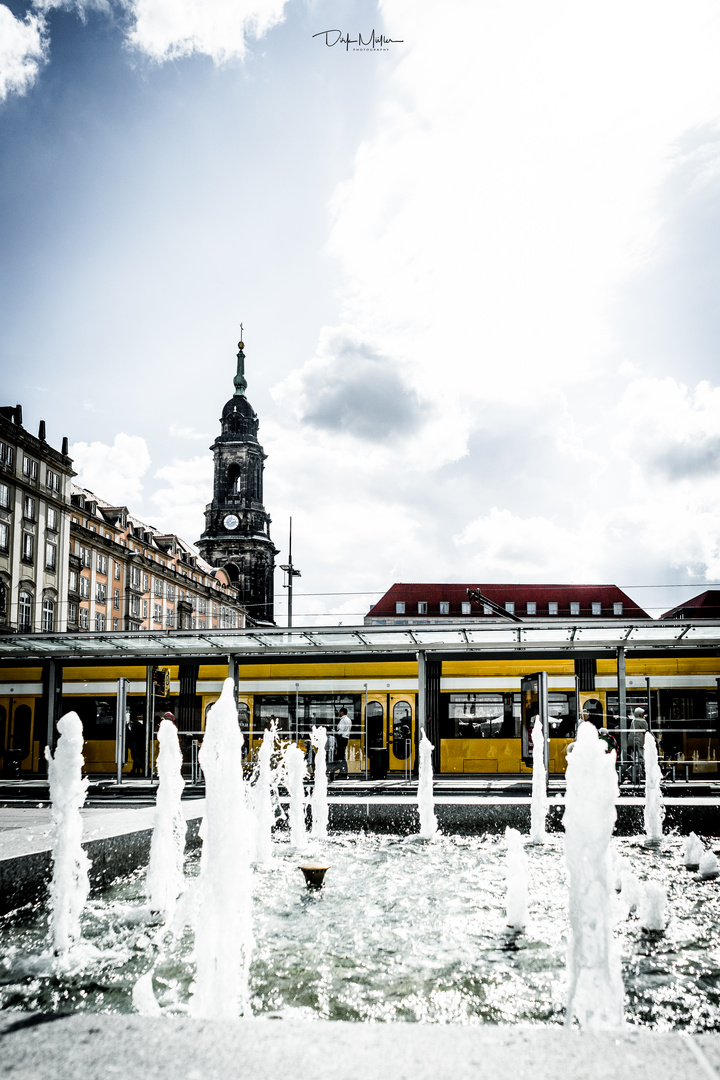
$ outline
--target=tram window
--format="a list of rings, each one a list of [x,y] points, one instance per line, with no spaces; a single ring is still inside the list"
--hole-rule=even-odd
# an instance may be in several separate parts
[[[12,741],[11,749],[19,750],[23,759],[27,757],[30,752],[32,711],[28,705],[20,705],[15,708],[13,718]]]
[[[551,738],[574,738],[576,725],[574,711],[574,694],[561,693],[549,693],[548,698],[549,722],[549,734]]]
[[[500,738],[505,720],[505,696],[500,693],[449,694],[449,728],[452,733],[450,737],[465,738]]]
[[[382,747],[384,744],[384,726],[383,722],[384,716],[384,709],[380,702],[371,701],[367,704],[365,716],[366,720],[366,735],[368,747]]]
[[[0,752],[1,754],[5,747],[5,742],[6,720],[7,712],[4,706],[0,705]]]
[[[409,703],[402,701],[395,703],[393,707],[392,721],[393,731],[392,735],[393,741],[393,753],[398,760],[405,760],[410,756],[412,735],[412,713]]]

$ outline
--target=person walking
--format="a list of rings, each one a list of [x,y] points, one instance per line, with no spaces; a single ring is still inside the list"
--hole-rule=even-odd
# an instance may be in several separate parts
[[[350,718],[348,717],[346,708],[342,707],[340,708],[336,734],[337,746],[337,758],[340,763],[340,772],[343,777],[348,777],[348,770],[346,754],[352,728],[352,724]]]

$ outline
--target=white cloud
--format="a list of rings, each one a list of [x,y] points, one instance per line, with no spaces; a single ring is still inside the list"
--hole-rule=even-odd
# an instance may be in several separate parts
[[[29,12],[23,20],[17,19],[6,5],[0,3],[0,101],[5,100],[10,93],[24,94],[34,83],[40,66],[47,61],[47,39],[45,33],[45,24],[42,17]]]
[[[69,450],[77,475],[75,482],[80,486],[88,488],[105,501],[115,505],[127,505],[132,513],[136,513],[137,504],[141,497],[143,485],[141,479],[150,466],[151,461],[146,442],[142,437],[119,433],[115,436],[112,446],[99,442],[88,443],[80,442],[71,445]]]
[[[163,61],[198,54],[207,55],[220,64],[245,57],[248,36],[259,39],[282,20],[286,0],[206,0],[202,3],[192,0],[132,0],[131,8],[134,24],[128,36],[131,45],[156,61]]]
[[[184,427],[173,423],[168,427],[168,432],[170,436],[187,440],[212,441],[212,436],[204,432],[199,432],[193,427],[186,426]]]
[[[212,497],[213,483],[213,457],[208,453],[188,460],[175,460],[157,471],[154,476],[166,484],[154,492],[151,501],[156,510],[153,520],[157,527],[180,536],[186,542],[195,543],[204,529],[203,508]]]

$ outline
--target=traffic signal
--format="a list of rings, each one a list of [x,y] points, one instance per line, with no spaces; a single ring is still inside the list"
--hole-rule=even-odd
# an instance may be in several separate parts
[[[169,695],[170,691],[170,672],[169,668],[159,667],[154,667],[152,675],[156,696],[165,697]]]

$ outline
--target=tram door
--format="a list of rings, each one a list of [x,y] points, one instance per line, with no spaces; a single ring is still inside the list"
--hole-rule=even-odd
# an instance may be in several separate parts
[[[401,771],[412,770],[414,763],[414,748],[415,722],[413,702],[410,695],[391,695],[389,699],[388,735],[389,757],[389,767],[391,771]]]
[[[3,756],[3,771],[7,777],[18,766],[25,771],[37,770],[37,762],[33,762],[33,742],[34,698],[1,697],[0,702],[0,750]]]

